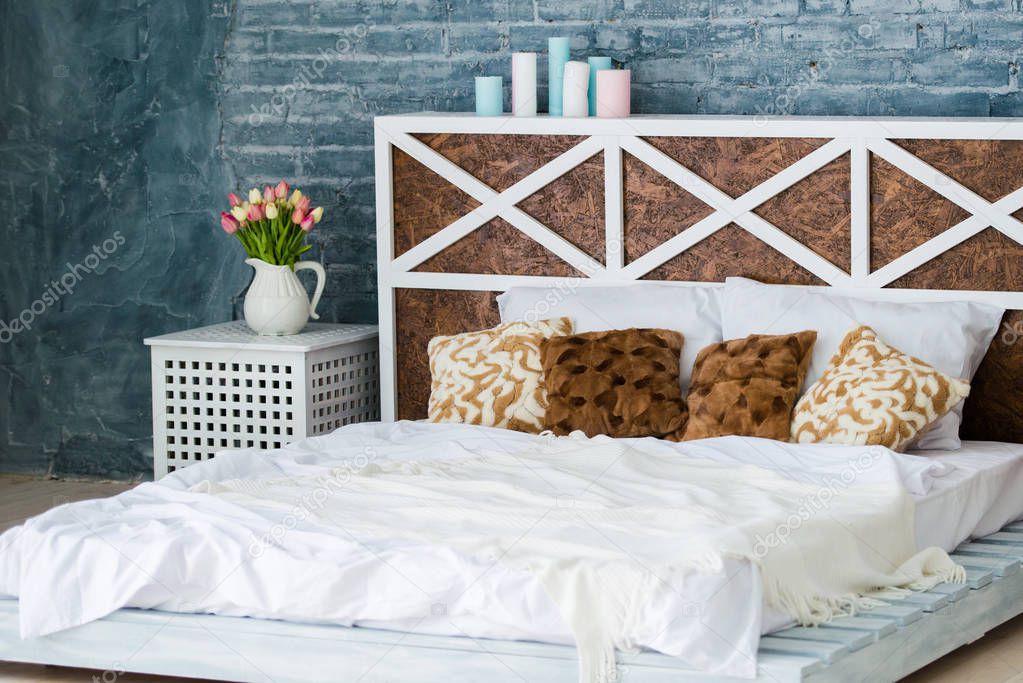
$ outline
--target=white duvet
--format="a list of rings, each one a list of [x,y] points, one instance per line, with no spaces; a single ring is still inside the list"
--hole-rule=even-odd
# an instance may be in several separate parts
[[[23,637],[74,627],[125,606],[370,626],[452,635],[579,643],[586,673],[606,674],[607,647],[648,648],[684,658],[695,668],[735,676],[755,676],[755,653],[762,630],[793,616],[812,622],[872,586],[903,585],[953,574],[944,553],[931,552],[891,574],[913,555],[913,506],[907,494],[923,495],[948,468],[936,462],[874,448],[796,445],[733,437],[677,445],[654,440],[556,439],[470,426],[402,423],[354,426],[272,452],[234,451],[111,499],[61,506],[0,537],[0,594],[19,596]]]

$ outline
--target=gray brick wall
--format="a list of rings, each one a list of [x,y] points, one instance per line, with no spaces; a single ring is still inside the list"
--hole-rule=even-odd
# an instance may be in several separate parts
[[[510,53],[519,50],[544,52],[547,36],[570,35],[576,54],[606,53],[634,68],[633,110],[640,113],[1007,116],[1022,112],[1017,71],[1023,28],[1019,0],[522,0],[390,0],[379,2],[239,0],[225,45],[226,63],[221,82],[225,156],[242,183],[264,183],[283,176],[295,179],[328,207],[328,218],[316,235],[331,276],[324,307],[331,318],[361,320],[375,319],[371,122],[374,115],[427,110],[471,110],[473,75],[502,74],[510,83]]]

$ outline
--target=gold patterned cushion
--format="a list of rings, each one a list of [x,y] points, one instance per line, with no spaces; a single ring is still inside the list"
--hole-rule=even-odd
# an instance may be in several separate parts
[[[433,338],[428,346],[432,385],[427,409],[430,422],[454,422],[506,428],[535,433],[540,432],[547,405],[540,358],[540,345],[543,340],[556,335],[570,334],[574,329],[569,317],[532,322],[512,322],[486,330]]]
[[[966,381],[947,376],[919,359],[907,355],[885,344],[870,327],[862,326],[849,332],[821,378],[809,389],[796,406],[791,427],[792,440],[798,442],[820,442],[853,445],[880,445],[901,451],[969,394],[970,386]]]
[[[752,335],[745,338],[720,342],[707,347],[699,353],[695,362],[688,400],[689,420],[684,440],[737,435],[788,441],[792,412],[804,380],[817,334],[814,330],[782,335]]]
[[[679,332],[656,329],[629,329],[553,337],[543,342],[541,352],[549,403],[544,424],[556,434],[563,435],[579,429],[589,436],[601,434],[617,437],[636,437],[651,436],[678,440],[685,425],[686,411],[680,389],[679,368],[683,337]]]

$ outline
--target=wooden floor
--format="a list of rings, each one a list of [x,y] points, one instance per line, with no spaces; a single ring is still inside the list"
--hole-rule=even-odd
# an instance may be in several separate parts
[[[913,683],[933,682],[944,683],[1023,683],[1023,615],[988,633],[984,638],[954,652],[904,680]],[[113,495],[130,488],[130,484],[115,482],[69,482],[0,475],[0,532],[54,506],[74,501]],[[172,678],[64,668],[0,662],[0,683],[17,681],[27,683],[84,683],[90,681],[125,683],[197,683],[197,679]]]

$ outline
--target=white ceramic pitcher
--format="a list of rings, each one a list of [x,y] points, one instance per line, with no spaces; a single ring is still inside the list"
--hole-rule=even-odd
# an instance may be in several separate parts
[[[319,263],[308,261],[296,262],[293,269],[286,265],[274,265],[257,258],[248,258],[245,262],[255,269],[255,276],[246,294],[244,304],[244,314],[246,322],[253,331],[261,335],[290,335],[299,333],[310,318],[319,319],[315,311],[325,285],[325,271]],[[317,276],[317,282],[311,303],[304,287],[295,272],[304,269],[313,270]]]

